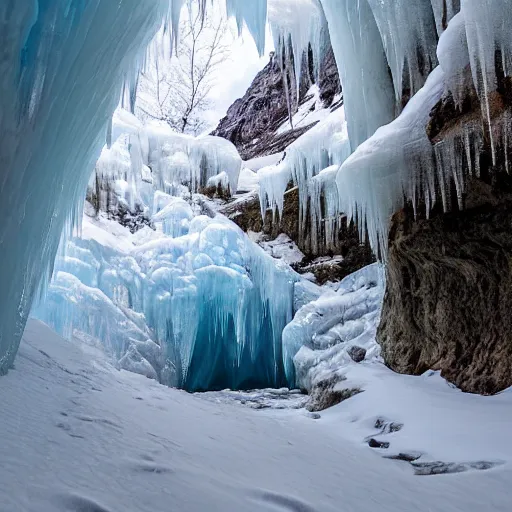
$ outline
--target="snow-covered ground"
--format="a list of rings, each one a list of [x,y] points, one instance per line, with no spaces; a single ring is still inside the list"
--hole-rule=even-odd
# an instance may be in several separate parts
[[[512,396],[509,391],[493,398],[465,395],[447,385],[437,376],[415,378],[398,376],[378,364],[354,366],[354,376],[369,383],[365,392],[316,417],[301,410],[255,410],[230,400],[212,400],[170,389],[138,375],[115,370],[101,353],[65,341],[40,322],[30,320],[14,370],[0,380],[2,419],[0,426],[0,511],[156,512],[165,510],[194,511],[414,511],[509,511],[512,450],[508,435],[512,411]],[[490,470],[428,477],[416,476],[408,463],[381,458],[382,453],[394,454],[406,450],[425,452],[431,457],[448,462],[498,460],[506,463]],[[371,450],[363,440],[366,435],[375,434],[374,424],[378,418],[403,423],[403,430],[381,437],[392,443],[388,450]]]

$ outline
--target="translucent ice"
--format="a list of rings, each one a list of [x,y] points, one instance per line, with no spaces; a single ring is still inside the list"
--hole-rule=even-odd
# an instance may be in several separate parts
[[[42,280],[48,278],[65,221],[75,216],[73,209],[80,204],[92,169],[103,145],[110,118],[118,101],[121,84],[169,10],[169,0],[91,0],[59,0],[49,1],[17,0],[0,3],[2,58],[0,64],[0,158],[2,166],[0,241],[3,245],[0,286],[4,292],[1,299],[0,360],[0,373],[7,371],[13,360],[35,292]]]
[[[181,386],[191,390],[251,386],[281,386],[286,384],[282,356],[281,332],[293,316],[294,284],[298,277],[287,265],[277,263],[242,232],[237,226],[221,216],[211,217],[200,214],[202,200],[188,190],[204,181],[229,186],[237,182],[241,159],[230,143],[213,137],[197,139],[175,135],[160,126],[142,127],[125,112],[115,115],[112,132],[112,147],[105,147],[94,174],[103,181],[110,201],[125,202],[129,193],[149,214],[153,230],[147,226],[133,234],[114,221],[107,219],[102,204],[95,217],[85,216],[82,238],[73,238],[67,241],[55,263],[56,277],[50,286],[47,300],[34,309],[34,315],[48,323],[66,337],[99,340],[121,367],[158,379],[165,384]],[[147,167],[151,169],[151,181],[144,178]],[[179,159],[183,158],[183,165],[170,165]],[[222,168],[219,174],[209,175]]]

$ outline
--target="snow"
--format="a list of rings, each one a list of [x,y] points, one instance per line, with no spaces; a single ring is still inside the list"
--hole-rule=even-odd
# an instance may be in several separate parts
[[[259,189],[259,179],[257,173],[249,168],[245,167],[241,170],[237,189],[238,193],[245,193],[254,191]]]
[[[244,162],[244,167],[256,172],[263,168],[268,166],[275,165],[283,158],[284,152],[274,154],[255,158]]]
[[[385,511],[454,512],[509,511],[510,464],[486,471],[426,478],[415,476],[408,464],[384,459],[362,441],[366,434],[375,435],[374,420],[381,417],[405,423],[403,430],[387,436],[393,453],[403,449],[428,452],[434,459],[449,461],[511,460],[508,426],[511,420],[511,396],[508,391],[492,399],[464,394],[447,386],[439,377],[406,377],[394,375],[382,366],[354,366],[355,377],[372,382],[363,393],[320,415],[318,420],[300,410],[255,410],[234,400],[230,403],[221,395],[214,401],[164,387],[146,378],[112,368],[101,353],[92,347],[83,350],[59,337],[40,322],[29,321],[15,369],[0,380],[0,392],[3,398],[0,453],[1,460],[0,497],[5,509],[26,512],[80,510],[151,512],[171,507],[192,512],[208,510],[267,511],[277,510],[360,511],[380,510]]]
[[[320,91],[317,84],[313,84],[306,94],[306,98],[310,98],[298,107],[297,111],[292,117],[292,123],[288,118],[277,130],[276,134],[283,134],[290,130],[305,127],[325,120],[331,112],[330,108],[325,107],[320,97]],[[341,96],[335,96],[333,103],[334,104],[341,100]]]
[[[269,241],[263,241],[258,244],[273,257],[281,260],[290,265],[300,263],[305,257],[296,244],[288,235],[281,233],[275,240]]]

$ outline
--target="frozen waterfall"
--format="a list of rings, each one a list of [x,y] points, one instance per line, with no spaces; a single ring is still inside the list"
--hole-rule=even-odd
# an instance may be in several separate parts
[[[55,264],[55,275],[46,297],[33,311],[34,316],[46,322],[66,338],[89,342],[101,342],[120,367],[146,375],[163,383],[195,391],[227,388],[276,387],[286,385],[280,334],[294,315],[294,284],[299,278],[288,266],[278,264],[225,217],[203,214],[200,197],[193,194],[200,181],[223,174],[231,188],[235,190],[242,161],[229,141],[213,137],[184,137],[159,124],[144,126],[125,110],[114,114],[111,148],[105,147],[97,164],[94,181],[101,181],[99,189],[109,200],[100,199],[99,215],[94,215],[89,204],[84,220],[81,237],[74,237],[64,243]],[[143,211],[150,223],[133,233],[106,217],[106,207],[117,204]]]

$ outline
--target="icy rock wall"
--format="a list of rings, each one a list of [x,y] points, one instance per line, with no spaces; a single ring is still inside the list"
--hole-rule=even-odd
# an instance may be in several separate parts
[[[0,373],[6,372],[13,361],[34,295],[41,281],[48,278],[64,224],[73,216],[73,208],[79,205],[91,171],[103,145],[108,123],[117,103],[122,82],[137,59],[140,51],[150,40],[168,11],[169,0],[94,0],[87,2],[76,0],[33,1],[29,0],[5,0],[0,5],[1,34],[0,41],[2,49],[0,88],[0,156],[2,175],[0,208],[2,220],[0,235],[3,244],[0,286],[3,291],[0,307]]]
[[[304,236],[306,224],[310,223],[312,230],[311,251],[316,254],[321,241],[328,245],[332,242],[331,236],[327,234],[327,240],[319,240],[319,223],[325,221],[328,225],[325,231],[330,233],[339,216],[338,205],[333,203],[333,198],[337,197],[335,190],[330,190],[335,185],[332,173],[322,173],[322,171],[335,165],[339,166],[350,154],[350,148],[343,106],[329,115],[326,119],[304,134],[287,148],[285,158],[276,165],[261,169],[258,173],[260,189],[259,193],[262,217],[265,218],[265,213],[268,207],[272,208],[274,217],[283,215],[284,195],[290,183],[299,188],[299,232]],[[322,202],[327,217],[322,216],[322,206]],[[329,177],[330,185],[326,184]],[[298,242],[304,244],[304,239]]]
[[[435,203],[440,203],[445,211],[449,210],[454,199],[459,208],[463,208],[468,179],[479,174],[480,160],[485,141],[489,147],[493,163],[503,160],[508,169],[508,148],[511,131],[510,113],[506,105],[507,99],[499,89],[500,79],[502,86],[510,75],[511,39],[506,29],[506,21],[512,13],[512,3],[508,0],[483,4],[462,0],[460,12],[454,16],[440,38],[437,50],[439,65],[430,75],[425,85],[411,100],[402,113],[395,121],[381,128],[368,140],[361,145],[342,166],[337,179],[342,210],[366,219],[372,247],[385,257],[390,216],[403,205],[404,196],[416,207],[422,204],[428,214]],[[474,94],[478,99],[481,111],[468,113],[456,133],[447,133],[431,141],[426,133],[432,109],[443,100],[453,98],[456,108],[453,116],[457,117],[457,109],[467,108],[462,104]],[[453,183],[456,197],[452,198],[451,189]]]
[[[301,210],[301,226],[306,218],[313,225],[318,222],[319,204],[318,193],[323,194],[335,184],[330,178],[330,186],[321,186],[315,177],[325,168],[333,164],[342,165],[352,151],[360,147],[367,148],[363,143],[380,128],[390,123],[422,88],[431,72],[438,64],[437,42],[460,7],[457,1],[443,2],[424,0],[385,2],[374,0],[363,0],[356,2],[345,0],[322,0],[322,5],[342,80],[346,121],[344,137],[348,138],[343,151],[337,158],[318,158],[318,151],[328,144],[329,136],[319,129],[305,135],[288,148],[286,159],[274,168],[266,169],[260,173],[262,211],[268,205],[278,212],[282,211],[283,195],[290,180],[299,187]],[[391,170],[389,174],[395,176],[393,183],[384,184],[387,190],[371,192],[372,197],[362,197],[371,185],[362,185],[361,176],[345,179],[346,172],[336,181],[341,188],[337,212],[361,213],[360,229],[364,232],[366,215],[371,216],[370,237],[375,251],[379,250],[378,232],[402,199],[402,187],[408,187],[408,192],[417,186],[406,175],[408,171],[398,172]],[[415,151],[421,164],[420,150],[427,153],[425,168],[431,163],[427,139],[424,134],[429,112],[426,107],[421,118],[407,140],[394,141],[395,152],[410,153]],[[272,25],[280,40],[285,33],[291,38],[301,33],[314,47],[318,42],[315,29],[317,23],[313,15],[309,32],[300,21],[291,16],[287,17],[288,22],[279,21],[280,17],[276,16]],[[269,4],[269,11],[286,8],[286,1]],[[388,166],[385,160],[376,156],[372,165]],[[354,188],[358,189],[358,201],[350,200]],[[398,169],[407,167],[410,163],[404,158]],[[371,183],[373,174],[369,166],[368,178]],[[318,242],[313,235],[312,245],[316,246]],[[430,205],[434,199],[429,195]],[[386,211],[381,207],[386,202]],[[330,205],[321,205],[328,210]],[[441,58],[448,53],[442,52]]]

